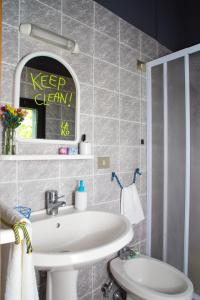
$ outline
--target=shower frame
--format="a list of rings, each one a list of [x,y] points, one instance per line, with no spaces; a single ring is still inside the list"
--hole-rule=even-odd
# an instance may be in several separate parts
[[[185,212],[184,235],[184,262],[183,269],[185,274],[188,275],[189,247],[189,232],[190,210],[190,134],[190,88],[189,59],[189,55],[200,52],[200,44],[181,50],[157,59],[148,63],[146,67],[147,73],[146,72],[147,92],[147,246],[146,251],[148,255],[151,255],[151,244],[152,222],[152,75],[152,68],[159,65],[163,65],[163,96],[164,118],[164,160],[163,164],[164,168],[164,175],[163,208],[163,260],[166,261],[167,237],[167,204],[168,168],[168,110],[167,112],[168,104],[168,94],[167,77],[168,73],[167,67],[168,67],[167,63],[180,58],[184,58],[185,82],[185,125],[186,129],[185,132],[186,150],[185,188]],[[200,300],[200,296],[194,294],[194,299]]]

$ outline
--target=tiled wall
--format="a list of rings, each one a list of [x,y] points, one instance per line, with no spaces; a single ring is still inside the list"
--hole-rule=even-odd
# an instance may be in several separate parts
[[[20,58],[31,52],[41,50],[49,50],[62,56],[74,69],[79,79],[81,87],[81,133],[86,133],[89,140],[94,144],[95,161],[59,161],[5,162],[0,162],[0,200],[5,201],[13,206],[18,203],[29,206],[34,210],[44,209],[44,192],[48,189],[58,189],[60,194],[65,194],[68,204],[72,203],[72,192],[75,188],[78,179],[84,179],[87,186],[89,206],[95,209],[118,212],[119,206],[120,189],[115,182],[111,182],[111,170],[116,171],[125,185],[131,183],[134,168],[140,167],[144,174],[138,182],[138,186],[144,210],[146,206],[146,100],[145,77],[138,72],[136,66],[137,59],[148,61],[167,53],[167,49],[148,36],[91,0],[3,0],[3,63],[2,90],[1,101],[11,103],[13,98],[13,76],[16,65]],[[18,32],[18,25],[23,22],[34,23],[60,34],[77,39],[81,52],[78,56],[74,56],[62,50],[24,36],[20,36]],[[106,261],[83,268],[80,272],[78,293],[81,300],[96,300],[101,299],[100,286],[107,279],[106,266]],[[18,150],[19,154],[42,153],[57,153],[58,145],[19,144]],[[134,241],[141,250],[145,250],[146,226],[145,221],[135,227],[135,236]],[[97,170],[97,156],[110,156],[110,168],[105,170]],[[140,145],[140,139],[144,137],[145,145]]]

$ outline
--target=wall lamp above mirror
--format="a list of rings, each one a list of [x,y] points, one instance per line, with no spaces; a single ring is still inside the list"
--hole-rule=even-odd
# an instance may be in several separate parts
[[[78,54],[79,52],[79,47],[76,41],[72,39],[65,37],[62,36],[45,29],[42,28],[36,25],[28,23],[24,23],[19,26],[19,30],[21,34],[24,34],[30,36],[34,38],[53,45],[64,49],[70,51],[71,51],[72,54]]]
[[[25,142],[32,142],[76,144],[79,142],[80,96],[80,86],[76,74],[70,65],[61,57],[55,54],[45,51],[32,53],[24,57],[18,64],[16,70],[14,92],[15,106],[26,109],[27,115],[22,124],[18,127],[17,134],[18,140]]]

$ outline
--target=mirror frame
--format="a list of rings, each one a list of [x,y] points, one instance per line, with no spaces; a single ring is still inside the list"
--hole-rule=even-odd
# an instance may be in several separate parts
[[[15,107],[19,107],[20,101],[20,92],[21,74],[24,67],[29,60],[36,57],[41,56],[47,56],[54,59],[58,61],[66,67],[71,74],[73,79],[74,79],[76,90],[76,108],[75,117],[76,121],[75,136],[75,140],[68,140],[70,141],[64,140],[60,140],[36,139],[25,139],[19,138],[17,134],[16,135],[17,141],[22,142],[34,143],[55,144],[78,144],[80,137],[80,86],[77,75],[70,65],[61,57],[56,54],[46,51],[37,51],[39,52],[34,52],[27,55],[20,60],[17,65],[15,73],[14,84],[14,103]]]

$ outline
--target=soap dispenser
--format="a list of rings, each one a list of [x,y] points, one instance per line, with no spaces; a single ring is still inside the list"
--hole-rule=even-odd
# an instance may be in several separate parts
[[[86,210],[87,208],[87,192],[85,191],[85,187],[84,182],[85,181],[81,180],[79,181],[79,185],[76,191],[75,196],[75,208],[79,210]]]

